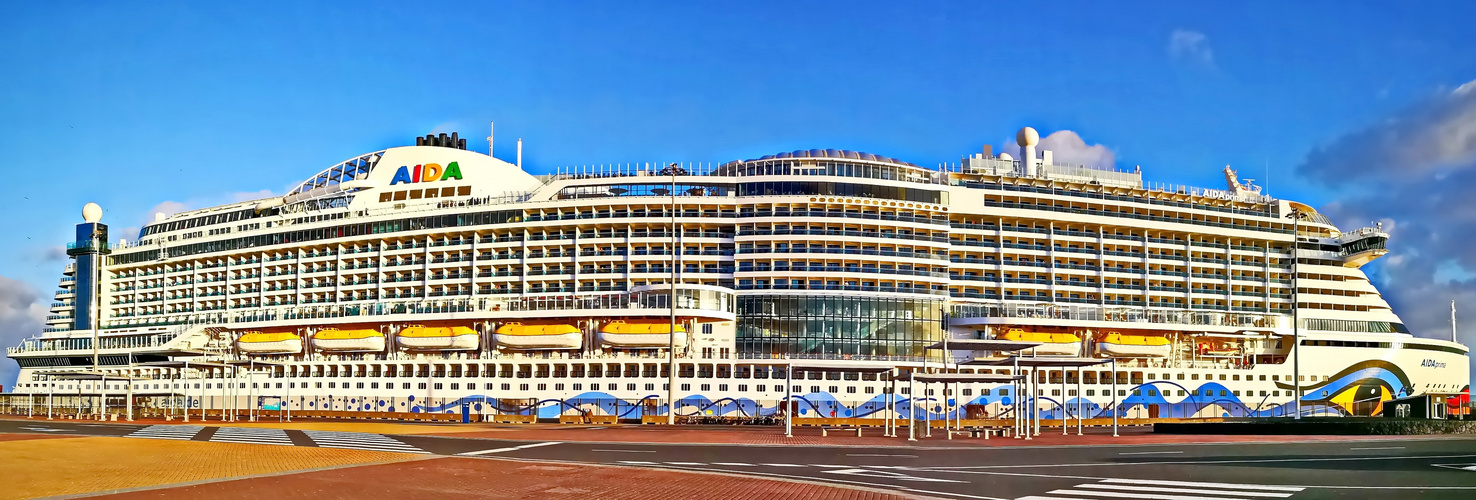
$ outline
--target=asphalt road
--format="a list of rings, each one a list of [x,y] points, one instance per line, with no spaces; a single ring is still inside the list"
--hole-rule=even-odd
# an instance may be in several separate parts
[[[969,448],[706,445],[510,441],[449,436],[391,435],[269,429],[131,425],[127,424],[0,420],[0,431],[79,435],[120,436],[347,448],[478,457],[559,461],[730,473],[854,485],[945,498],[982,499],[1048,498],[1177,500],[1311,498],[1476,498],[1476,438],[1445,437],[1343,442],[1297,442],[1293,436],[1284,442],[1262,443]]]

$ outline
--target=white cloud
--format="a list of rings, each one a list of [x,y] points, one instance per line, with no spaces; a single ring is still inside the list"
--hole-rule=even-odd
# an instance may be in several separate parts
[[[1176,60],[1192,62],[1212,67],[1216,63],[1206,35],[1200,32],[1182,29],[1176,29],[1171,33],[1167,50],[1170,57]]]
[[[1476,85],[1475,81],[1464,84],[1451,92],[1436,94],[1372,126],[1346,135],[1308,155],[1302,167],[1304,173],[1331,185],[1347,185],[1375,179],[1386,182],[1407,183],[1425,181],[1427,174],[1445,176],[1456,170],[1472,168],[1476,163],[1476,92],[1471,91]]]
[[[0,275],[0,344],[8,347],[16,345],[22,340],[40,334],[49,307],[42,297],[29,284]],[[0,358],[0,384],[12,389],[19,368],[14,361],[8,358]]]
[[[164,201],[149,209],[144,216],[144,223],[155,221],[156,214],[162,214],[166,217],[173,214],[193,209],[198,207],[181,202],[171,201]]]
[[[1060,165],[1081,165],[1100,168],[1110,168],[1115,166],[1115,153],[1105,145],[1099,144],[1088,145],[1076,132],[1068,130],[1059,130],[1041,139],[1036,149],[1041,151],[1048,150],[1052,151],[1054,163]],[[1019,145],[1012,140],[1005,143],[1001,151],[1008,153],[1013,156],[1019,156]]]
[[[1365,128],[1347,134],[1309,153],[1297,173],[1336,190],[1337,199],[1319,209],[1345,228],[1365,226],[1379,220],[1390,234],[1390,254],[1367,267],[1390,304],[1415,335],[1449,339],[1449,305],[1453,298],[1464,311],[1476,310],[1476,278],[1470,272],[1476,265],[1476,198],[1468,195],[1469,186],[1476,185],[1476,94],[1476,81],[1450,92],[1442,91]],[[1460,339],[1468,345],[1476,344],[1476,327],[1462,326]]]

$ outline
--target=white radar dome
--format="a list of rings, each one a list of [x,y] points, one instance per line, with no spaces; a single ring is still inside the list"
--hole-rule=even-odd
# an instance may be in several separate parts
[[[82,214],[85,222],[92,223],[96,223],[100,221],[103,215],[103,210],[97,203],[88,203],[83,207]]]
[[[1013,157],[1007,153],[1001,153],[997,156],[1000,160],[1009,161],[1013,161]]]
[[[156,212],[154,215],[154,221],[157,222],[164,221],[167,217],[165,213],[161,212]]]
[[[1034,146],[1038,144],[1040,138],[1038,132],[1031,127],[1023,127],[1017,134],[1016,143],[1021,146]]]

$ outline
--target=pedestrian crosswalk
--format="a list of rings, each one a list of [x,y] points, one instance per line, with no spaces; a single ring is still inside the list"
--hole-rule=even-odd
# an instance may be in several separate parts
[[[202,426],[186,425],[151,425],[127,435],[126,437],[183,440],[190,440],[204,428]]]
[[[219,427],[209,441],[216,442],[226,442],[293,446],[291,440],[284,429],[232,427]]]
[[[421,449],[404,443],[391,437],[379,434],[307,430],[303,432],[319,447],[407,453],[429,453]]]
[[[1289,497],[1305,488],[1294,486],[1270,485],[1115,478],[1111,478],[1098,481],[1085,483],[1032,496],[1021,497],[1016,500],[1100,500],[1123,499],[1165,500],[1251,500]]]

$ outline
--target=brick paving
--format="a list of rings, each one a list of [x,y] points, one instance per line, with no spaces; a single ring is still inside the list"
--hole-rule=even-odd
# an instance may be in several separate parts
[[[872,490],[861,490],[804,482],[793,482],[724,475],[606,466],[554,464],[467,458],[442,458],[236,480],[163,489],[130,492],[100,497],[111,499],[227,499],[292,498],[309,499],[336,498],[524,498],[557,499],[561,498],[602,499],[696,498],[709,499],[795,498],[849,500],[889,500],[915,497]]]
[[[0,441],[0,473],[4,478],[4,487],[0,489],[0,499],[16,499],[79,494],[95,492],[339,466],[381,463],[414,459],[415,455],[380,452],[321,448],[106,437],[55,437],[57,438]]]
[[[7,441],[16,441],[42,439],[46,439],[65,438],[70,436],[60,435],[28,434],[11,433],[0,433],[0,442]]]
[[[793,438],[783,437],[783,426],[705,425],[686,425],[674,427],[660,425],[484,424],[438,424],[411,422],[328,420],[297,419],[292,422],[220,422],[212,419],[203,423],[192,418],[190,425],[252,427],[412,435],[444,435],[448,437],[541,441],[678,444],[815,445],[874,447],[973,447],[1178,444],[1280,442],[1289,438],[1283,435],[1189,435],[1153,434],[1150,426],[1122,426],[1117,437],[1111,437],[1111,427],[1085,427],[1083,436],[1077,436],[1073,426],[1064,437],[1059,427],[1042,429],[1042,434],[1030,440],[994,437],[987,440],[958,434],[950,441],[940,429],[934,429],[932,438],[923,438],[919,427],[919,441],[906,441],[906,427],[899,428],[899,438],[882,437],[883,429],[878,427],[865,428],[861,439],[846,433],[833,433],[823,438],[818,427],[795,426]],[[1406,439],[1411,436],[1301,435],[1294,438],[1306,442],[1378,441],[1388,439]],[[133,424],[183,424],[182,420],[136,419]],[[1432,435],[1425,438],[1463,438],[1455,435]],[[23,416],[9,419],[26,420]]]

